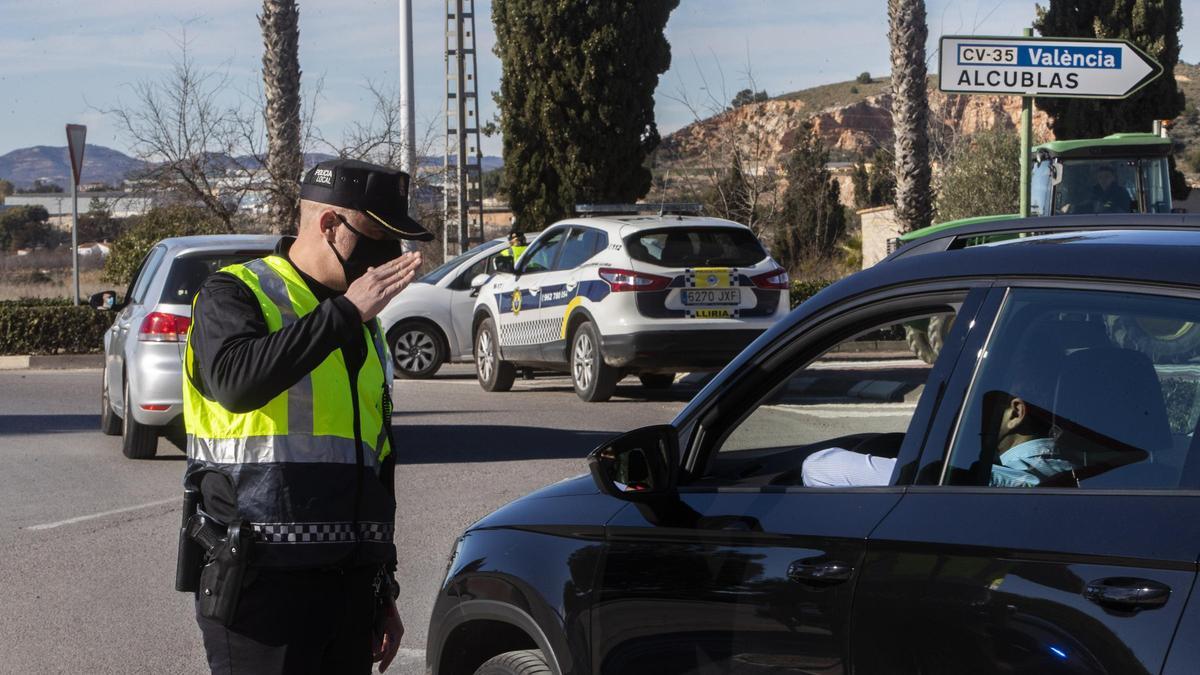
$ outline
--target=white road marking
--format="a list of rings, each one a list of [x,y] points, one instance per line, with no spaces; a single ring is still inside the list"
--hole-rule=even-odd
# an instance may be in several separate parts
[[[855,370],[900,368],[904,369],[919,368],[928,369],[932,367],[918,359],[861,360],[841,360],[831,359],[829,360],[819,360],[808,365],[805,370]]]
[[[836,404],[816,405],[779,405],[770,407],[783,411],[795,414],[825,419],[871,418],[888,417],[911,417],[912,411],[916,409],[916,404],[901,403],[897,404],[848,404],[840,405]]]
[[[173,498],[102,512],[81,516],[55,522],[35,525],[23,529],[38,531],[52,529],[62,526],[129,512],[180,502],[181,497],[173,497]]]

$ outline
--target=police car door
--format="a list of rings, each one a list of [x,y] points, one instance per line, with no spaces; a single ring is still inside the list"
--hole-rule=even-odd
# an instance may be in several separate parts
[[[540,347],[556,333],[558,326],[542,317],[540,310],[540,292],[547,276],[553,271],[563,242],[568,232],[568,226],[549,230],[539,237],[521,257],[512,285],[498,288],[497,306],[500,312],[499,337],[504,360],[516,362],[537,362],[542,360]]]
[[[579,295],[581,277],[588,262],[598,251],[598,244],[604,234],[590,227],[573,225],[563,243],[553,270],[545,274],[540,281],[539,319],[546,323],[547,333],[543,336],[542,351],[543,360],[555,363],[567,363],[568,359],[566,344],[566,326],[567,314],[579,303],[574,299]]]

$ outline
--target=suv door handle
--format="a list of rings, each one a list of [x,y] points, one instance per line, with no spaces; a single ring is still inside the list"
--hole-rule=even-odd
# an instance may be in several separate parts
[[[1130,611],[1159,608],[1166,604],[1170,595],[1170,587],[1156,581],[1146,579],[1127,577],[1111,577],[1092,581],[1085,587],[1084,598],[1106,608]]]
[[[790,580],[803,583],[834,584],[845,582],[852,577],[853,569],[851,565],[838,561],[821,561],[813,559],[803,559],[794,561],[788,566],[787,575]]]

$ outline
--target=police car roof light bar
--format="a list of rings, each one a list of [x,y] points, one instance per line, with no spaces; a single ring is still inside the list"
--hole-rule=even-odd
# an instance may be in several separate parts
[[[698,203],[674,202],[654,203],[639,204],[575,204],[575,210],[577,214],[586,216],[656,214],[660,216],[667,215],[700,215],[704,207]]]

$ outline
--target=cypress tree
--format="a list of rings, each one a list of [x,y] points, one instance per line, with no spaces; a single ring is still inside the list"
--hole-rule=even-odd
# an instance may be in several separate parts
[[[494,0],[492,10],[497,40],[495,52],[502,62],[501,90],[497,96],[505,160],[505,182],[510,203],[521,229],[539,229],[571,213],[576,202],[634,202],[650,190],[652,176],[644,161],[661,141],[655,122],[653,94],[660,75],[670,66],[670,46],[662,34],[671,11],[678,5],[678,0],[610,0],[603,3],[535,0]]]
[[[1043,37],[1076,37],[1129,40],[1162,65],[1164,70],[1159,77],[1128,98],[1118,101],[1108,100],[1052,98],[1039,99],[1036,104],[1052,117],[1051,128],[1058,138],[1069,139],[1100,137],[1117,132],[1151,131],[1154,120],[1174,118],[1184,110],[1185,100],[1176,83],[1174,72],[1179,53],[1178,33],[1182,26],[1181,0],[1050,0],[1047,8],[1038,6],[1035,27]]]
[[[776,260],[789,270],[797,270],[806,259],[829,256],[834,253],[836,244],[846,231],[845,211],[839,200],[839,185],[826,168],[829,152],[812,128],[811,122],[805,122],[804,127],[796,135],[796,144],[785,163],[786,187],[782,197],[783,205],[781,216],[775,225],[773,250]]]

